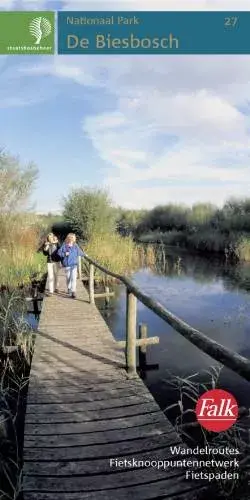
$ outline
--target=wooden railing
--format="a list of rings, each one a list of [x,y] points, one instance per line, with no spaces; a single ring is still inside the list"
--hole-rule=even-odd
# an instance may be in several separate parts
[[[153,299],[140,290],[131,280],[107,269],[86,255],[85,259],[89,264],[89,273],[88,282],[90,303],[94,304],[95,299],[94,286],[94,269],[95,267],[105,274],[118,280],[126,286],[126,341],[120,344],[125,347],[127,371],[130,376],[136,375],[136,346],[143,346],[159,342],[158,337],[136,339],[137,322],[136,318],[137,314],[137,299],[151,310],[190,342],[214,359],[241,376],[246,380],[250,382],[250,360],[244,357],[211,339],[198,330],[192,327],[166,309],[163,305]]]

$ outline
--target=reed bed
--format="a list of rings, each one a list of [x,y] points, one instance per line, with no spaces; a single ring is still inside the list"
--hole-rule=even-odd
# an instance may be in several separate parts
[[[22,444],[24,428],[24,396],[27,388],[29,369],[33,352],[34,338],[34,333],[27,321],[26,316],[26,303],[20,290],[16,290],[10,293],[6,292],[0,294],[0,333],[1,353],[0,376],[0,438],[1,442],[0,453],[0,498],[4,500],[16,500],[19,494],[21,485],[22,451]],[[4,349],[14,345],[16,349],[13,353]]]
[[[144,243],[160,243],[165,245],[174,246],[206,254],[219,254],[223,256],[227,259],[239,261],[250,261],[250,239],[249,234],[243,234],[239,232],[232,232],[228,234],[209,229],[201,229],[196,232],[181,231],[174,230],[165,232],[156,231],[141,235],[138,239],[139,242]]]
[[[22,285],[26,286],[35,278],[40,279],[42,275],[46,272],[46,260],[42,254],[37,253],[39,238],[39,231],[32,225],[27,225],[27,220],[23,217],[14,216],[10,217],[0,217],[0,229],[2,236],[0,244],[1,257],[0,264],[0,287],[6,287],[9,289],[13,289]]]
[[[92,237],[86,245],[81,245],[90,257],[104,267],[115,273],[122,275],[127,275],[132,273],[143,267],[154,267],[156,263],[156,256],[153,247],[148,246],[144,247],[135,243],[131,237],[122,237],[116,233],[110,234],[100,234]],[[103,273],[96,269],[95,274],[96,279],[105,280]],[[88,266],[84,264],[86,274],[88,274]]]
[[[213,450],[218,449],[224,450],[226,447],[239,450],[240,464],[240,469],[235,470],[239,473],[240,478],[232,480],[215,480],[212,486],[217,499],[224,500],[225,498],[234,500],[243,499],[248,499],[248,486],[249,480],[245,465],[248,461],[250,449],[249,436],[249,429],[250,417],[243,418],[239,420],[227,431],[217,433],[209,432],[200,426],[196,419],[195,408],[197,402],[201,394],[212,389],[219,388],[219,381],[222,368],[217,366],[212,366],[209,370],[205,370],[201,373],[196,373],[186,377],[178,377],[169,372],[166,382],[171,388],[179,394],[177,402],[165,408],[164,411],[167,415],[174,410],[177,415],[174,423],[176,431],[182,436],[184,442],[188,442],[188,446],[195,447],[199,446],[203,448],[207,447]],[[207,472],[220,473],[227,470],[218,466],[207,470]],[[210,459],[218,460],[218,455],[212,452]],[[200,458],[204,461],[204,455]]]
[[[19,247],[8,253],[6,249],[2,249],[2,255],[0,265],[0,283],[2,287],[6,287],[9,289],[13,289],[16,287],[29,285],[32,279],[40,279],[46,271],[46,262],[43,255],[34,253],[33,251],[28,251],[26,247]]]

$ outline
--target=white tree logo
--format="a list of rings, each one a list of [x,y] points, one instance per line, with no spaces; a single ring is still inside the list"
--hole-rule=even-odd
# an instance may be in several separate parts
[[[51,34],[52,28],[51,23],[47,18],[43,17],[38,17],[33,19],[30,23],[29,28],[30,34],[36,38],[35,44],[37,45],[40,44],[42,39],[45,38]]]

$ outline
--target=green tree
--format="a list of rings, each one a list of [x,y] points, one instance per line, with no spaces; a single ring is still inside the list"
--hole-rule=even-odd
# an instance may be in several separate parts
[[[80,237],[88,240],[95,234],[102,234],[112,232],[115,230],[115,211],[113,208],[109,195],[106,190],[95,188],[83,188],[72,189],[68,197],[63,200],[64,209],[63,210],[63,216],[67,222]]]
[[[192,207],[189,213],[188,221],[191,226],[200,227],[209,225],[215,215],[217,211],[217,207],[214,205],[210,203],[197,203],[192,206]]]
[[[24,167],[20,163],[18,158],[7,153],[0,149],[0,213],[4,214],[9,213],[17,212],[24,208],[28,201],[38,175],[38,171],[34,164],[31,163]]]
[[[142,220],[145,215],[146,211],[144,210],[128,210],[120,208],[116,218],[117,224],[117,231],[123,236],[125,236],[134,235],[136,231],[139,224]]]
[[[177,231],[185,230],[187,225],[188,209],[187,207],[180,205],[169,204],[167,205],[160,205],[155,207],[151,210],[147,212],[142,220],[138,225],[138,234],[149,231],[160,231],[164,232],[174,230],[179,230]]]

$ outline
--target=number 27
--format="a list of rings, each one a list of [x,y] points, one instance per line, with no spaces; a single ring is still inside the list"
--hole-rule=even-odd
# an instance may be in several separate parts
[[[225,26],[235,27],[238,21],[238,17],[226,17],[224,23]]]

